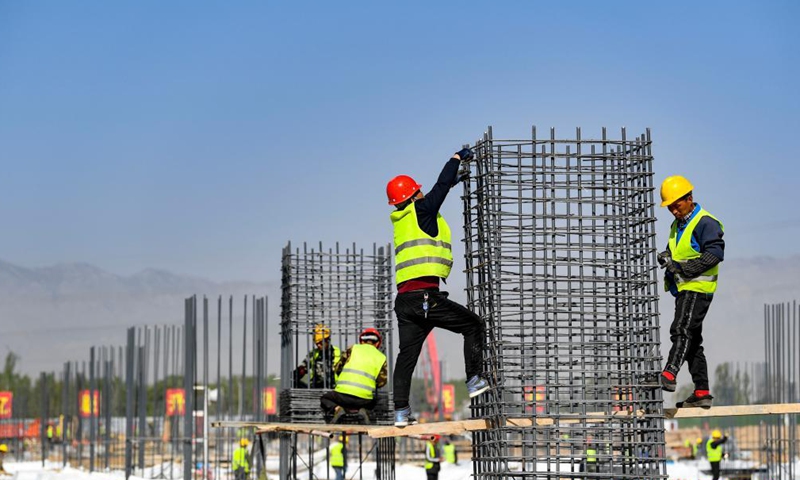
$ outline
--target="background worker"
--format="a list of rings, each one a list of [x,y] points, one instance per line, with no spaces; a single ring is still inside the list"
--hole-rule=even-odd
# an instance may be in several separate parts
[[[375,328],[367,328],[359,336],[359,343],[348,348],[335,367],[337,378],[335,389],[324,394],[321,398],[321,406],[327,418],[332,423],[337,423],[348,410],[357,410],[362,423],[369,424],[369,413],[375,407],[376,401],[375,390],[384,386],[387,382],[388,372],[385,354],[379,350],[382,343],[382,336]]]
[[[249,442],[246,438],[242,438],[239,443],[239,447],[233,452],[233,462],[232,467],[234,474],[234,480],[244,480],[248,477],[250,470],[248,446]]]
[[[444,458],[446,462],[456,465],[458,464],[457,453],[455,444],[453,443],[452,437],[444,440],[442,449],[444,454]]]
[[[720,463],[723,457],[723,451],[722,444],[726,443],[728,439],[728,436],[723,436],[720,430],[714,430],[711,436],[706,443],[706,454],[711,467],[713,480],[718,480],[720,477]]]
[[[453,155],[443,168],[434,187],[425,196],[421,191],[422,186],[409,176],[400,175],[387,182],[388,203],[397,209],[390,215],[394,232],[395,272],[398,291],[394,308],[398,320],[400,349],[395,366],[393,389],[395,408],[395,426],[401,426],[416,423],[409,404],[409,394],[412,376],[425,339],[435,326],[463,335],[464,340],[464,354],[468,393],[471,399],[489,389],[488,383],[481,375],[484,345],[484,328],[482,319],[468,309],[448,299],[448,293],[439,290],[440,280],[448,278],[453,262],[450,228],[439,211],[450,189],[459,182],[460,161],[469,161],[473,155],[471,150],[464,149]]]
[[[0,444],[0,475],[6,475],[10,474],[4,469],[4,460],[6,455],[8,451],[8,448],[6,444]]]
[[[335,480],[344,480],[346,469],[347,448],[348,438],[344,433],[338,437],[330,446],[329,451],[329,462],[335,473]]]
[[[698,450],[698,443],[693,442],[691,439],[688,438],[684,441],[684,445],[687,450],[688,455],[689,453],[689,458],[693,460],[696,459]]]
[[[438,480],[438,475],[440,471],[440,464],[442,455],[440,443],[440,435],[433,435],[431,439],[426,442],[425,457],[426,460],[425,465],[427,480]]]
[[[666,365],[660,377],[661,388],[674,393],[677,383],[676,377],[685,360],[688,364],[696,390],[685,400],[677,403],[677,407],[711,407],[713,398],[710,394],[707,363],[704,353],[702,332],[703,322],[716,290],[719,264],[724,258],[723,225],[693,200],[693,185],[683,176],[670,176],[661,185],[662,206],[666,206],[675,218],[671,226],[667,250],[658,255],[658,262],[665,271],[665,289],[675,296],[675,316],[669,331],[672,343]]]
[[[310,352],[300,365],[296,368],[294,381],[296,388],[312,388],[317,389],[330,388],[334,388],[335,382],[334,366],[339,362],[341,352],[339,348],[331,345],[330,339],[331,333],[331,329],[323,324],[317,324],[314,328],[314,337],[315,349]],[[307,372],[309,376],[308,384],[302,382],[302,378],[306,375]]]

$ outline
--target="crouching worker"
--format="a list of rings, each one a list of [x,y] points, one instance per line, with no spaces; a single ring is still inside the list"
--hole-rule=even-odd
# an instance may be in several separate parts
[[[380,334],[375,328],[367,328],[359,336],[359,343],[350,347],[342,356],[335,368],[338,379],[334,390],[326,393],[321,398],[321,405],[326,417],[326,421],[330,423],[338,423],[345,413],[358,413],[361,423],[365,424],[369,423],[369,414],[376,404],[375,390],[384,386],[387,382],[388,371],[385,354],[379,350],[383,339]]]

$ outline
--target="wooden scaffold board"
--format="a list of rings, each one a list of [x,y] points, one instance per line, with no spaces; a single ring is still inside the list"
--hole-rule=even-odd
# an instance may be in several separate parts
[[[363,433],[375,438],[431,435],[435,434],[444,435],[459,434],[471,431],[488,430],[502,426],[488,419],[468,419],[463,420],[415,424],[405,427],[396,427],[389,425],[310,424],[284,423],[269,423],[226,421],[211,422],[213,427],[222,428],[255,428],[256,433],[283,432],[293,432],[317,435],[332,436],[338,433]],[[668,419],[738,416],[793,414],[800,413],[800,402],[790,404],[773,404],[712,407],[708,409],[698,408],[664,409],[664,417]],[[603,412],[590,412],[584,415],[567,414],[549,417],[523,418],[510,418],[505,420],[503,427],[524,427],[584,423],[601,423],[617,419],[621,420],[633,416],[644,416],[644,412],[617,411],[610,414]]]

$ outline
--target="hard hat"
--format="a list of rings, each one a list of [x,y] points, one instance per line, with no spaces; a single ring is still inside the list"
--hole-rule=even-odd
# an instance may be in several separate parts
[[[349,438],[348,437],[347,435],[343,434],[339,436],[339,441],[342,443],[348,443]]]
[[[359,337],[359,342],[372,342],[378,349],[382,342],[382,337],[380,333],[377,329],[373,328],[368,328],[363,330]]]
[[[397,205],[409,199],[418,191],[423,187],[419,184],[411,177],[406,175],[398,175],[388,182],[386,189],[389,205]]]
[[[684,177],[679,175],[675,175],[666,178],[662,183],[660,192],[662,201],[661,206],[666,207],[670,205],[684,196],[692,192],[694,188],[692,184]]]
[[[698,444],[702,443],[702,438],[698,437],[696,440],[697,445]]]
[[[314,343],[320,343],[325,339],[329,339],[331,334],[330,328],[321,323],[314,326]]]
[[[8,452],[8,448],[6,444],[0,444],[0,452],[4,452],[2,453]]]
[[[722,438],[722,434],[719,429],[715,429],[712,433],[712,438],[717,439]]]
[[[249,443],[248,439],[244,438],[243,437],[240,441],[240,445],[241,447],[245,447],[249,445]]]
[[[433,434],[435,435],[432,435],[432,440],[435,441],[435,442],[440,440],[441,439],[441,435],[437,434]]]

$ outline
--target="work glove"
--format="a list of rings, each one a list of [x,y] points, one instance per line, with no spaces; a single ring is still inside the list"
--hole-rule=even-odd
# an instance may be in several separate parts
[[[664,252],[660,253],[657,257],[658,262],[660,266],[670,272],[674,275],[685,276],[680,263],[674,261],[671,257],[669,250],[665,250]]]
[[[460,158],[462,162],[467,162],[473,159],[474,155],[471,149],[467,148],[465,148],[455,153],[460,157]]]
[[[668,263],[672,261],[671,256],[671,254],[669,250],[665,250],[657,255],[657,260],[661,268],[665,268],[666,267]]]
[[[470,176],[470,172],[469,168],[466,168],[466,167],[461,169],[458,173],[456,184],[457,183],[469,181]]]

